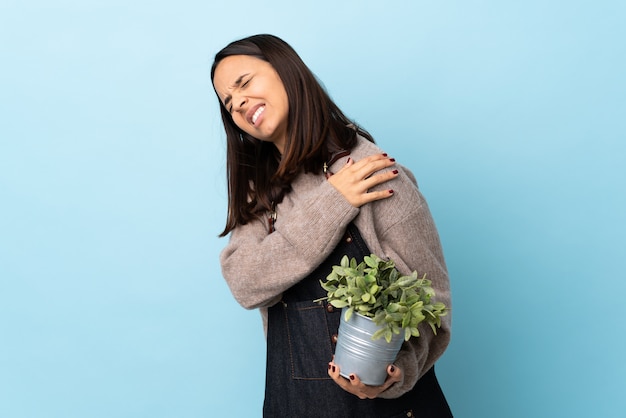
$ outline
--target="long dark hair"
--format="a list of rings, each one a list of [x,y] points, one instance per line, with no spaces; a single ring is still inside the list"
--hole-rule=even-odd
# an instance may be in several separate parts
[[[318,173],[334,153],[344,150],[351,150],[357,143],[357,133],[374,142],[373,138],[364,130],[357,127],[342,113],[292,47],[281,39],[272,35],[262,34],[248,37],[231,43],[216,54],[211,70],[211,80],[213,81],[216,67],[226,57],[237,55],[251,56],[269,62],[277,72],[286,90],[288,101],[287,137],[282,157],[272,143],[258,140],[247,134],[236,126],[230,114],[220,101],[220,108],[227,139],[228,214],[225,229],[219,236],[225,236],[238,225],[242,225],[270,210],[283,199],[284,195],[290,191],[290,183],[300,171]]]

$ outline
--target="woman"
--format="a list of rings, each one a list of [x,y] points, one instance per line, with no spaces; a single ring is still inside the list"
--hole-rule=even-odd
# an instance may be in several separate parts
[[[315,304],[313,300],[326,295],[319,283],[344,254],[360,259],[371,253],[393,259],[401,273],[416,271],[429,277],[440,301],[450,306],[448,277],[438,235],[428,208],[411,173],[380,150],[366,131],[357,127],[341,112],[294,50],[279,38],[269,35],[256,35],[232,43],[216,54],[210,75],[218,98],[227,138],[228,214],[223,236],[231,236],[220,257],[223,274],[235,298],[244,308],[261,310],[267,337],[267,361],[264,417],[394,417],[399,416],[444,417],[452,416],[434,373],[433,366],[450,342],[449,315],[436,336],[429,330],[405,343],[394,364],[388,366],[388,377],[383,385],[373,387],[362,384],[357,376],[342,377],[338,366],[331,361],[340,313],[329,305]]]

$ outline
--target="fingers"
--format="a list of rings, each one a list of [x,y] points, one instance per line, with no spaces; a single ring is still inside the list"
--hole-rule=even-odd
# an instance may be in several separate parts
[[[331,361],[328,367],[328,374],[337,384],[345,390],[357,396],[361,399],[372,399],[378,397],[378,395],[395,383],[402,381],[403,373],[401,369],[393,365],[389,365],[387,369],[388,376],[385,382],[379,386],[369,386],[361,382],[358,376],[352,373],[347,379],[340,375],[340,370],[338,365]]]
[[[390,364],[387,369],[388,375],[388,377],[385,383],[386,387],[385,389],[397,382],[402,382],[404,378],[403,373],[403,371],[398,367],[392,364]]]
[[[363,193],[363,194],[353,200],[356,204],[352,205],[358,207],[362,206],[367,203],[388,198],[392,196],[394,192],[392,188],[384,191],[375,191]]]
[[[369,191],[373,188],[391,180],[398,176],[398,170],[387,170],[379,173],[378,172],[394,165],[396,161],[385,154],[376,154],[365,158],[357,162],[351,159],[348,160],[345,166],[335,174],[331,176],[328,180],[353,206],[358,207],[370,202],[391,197],[394,194],[392,189],[379,190]]]
[[[365,399],[368,398],[367,394],[363,392],[363,388],[367,387],[362,383],[360,381],[356,375],[350,375],[350,379],[346,379],[346,378],[340,375],[340,371],[339,366],[330,361],[328,372],[329,376],[344,390],[357,396],[361,399]]]
[[[353,387],[357,389],[359,393],[363,395],[365,399],[366,398],[372,399],[378,397],[379,394],[386,390],[392,385],[397,382],[401,381],[402,375],[402,371],[398,368],[390,364],[387,369],[388,374],[387,378],[383,384],[379,386],[369,386],[362,383],[359,378],[355,375],[350,375],[350,381]],[[356,395],[360,397],[362,396]]]
[[[370,189],[378,185],[388,181],[396,177],[398,173],[398,170],[392,170],[366,178],[363,181],[363,185],[366,189]]]
[[[365,179],[371,176],[375,172],[391,166],[395,164],[395,159],[387,157],[387,154],[374,154],[376,155],[369,156],[355,163],[352,158],[349,158],[346,164],[339,172],[347,170],[354,174],[356,177],[360,177],[361,179]]]
[[[331,378],[343,389],[349,392],[358,396],[362,399],[364,399],[363,397],[359,396],[357,392],[352,386],[348,379],[344,378],[340,374],[339,366],[338,366],[331,361],[328,366],[328,373]]]

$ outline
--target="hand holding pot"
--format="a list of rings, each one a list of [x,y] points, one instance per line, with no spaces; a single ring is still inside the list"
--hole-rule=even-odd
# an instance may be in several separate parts
[[[368,386],[361,382],[357,375],[351,374],[349,380],[340,375],[340,370],[338,365],[331,361],[329,364],[328,371],[329,376],[341,387],[348,392],[357,396],[361,399],[374,399],[381,393],[387,389],[393,384],[402,381],[404,376],[402,370],[396,366],[390,364],[387,368],[388,377],[383,384],[379,386]]]

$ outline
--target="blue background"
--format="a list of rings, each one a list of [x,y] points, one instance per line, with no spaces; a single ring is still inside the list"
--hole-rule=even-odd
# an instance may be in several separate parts
[[[372,132],[379,144],[416,174],[439,228],[451,274],[454,299],[454,336],[450,347],[437,366],[441,382],[457,417],[623,417],[626,410],[625,260],[626,166],[626,7],[619,1],[317,1],[296,6],[293,1],[40,1],[1,0],[0,9],[0,417],[176,417],[261,416],[265,344],[258,313],[238,307],[221,278],[218,260],[226,208],[224,136],[208,75],[212,57],[226,42],[263,31],[281,36],[295,47],[346,113]]]

